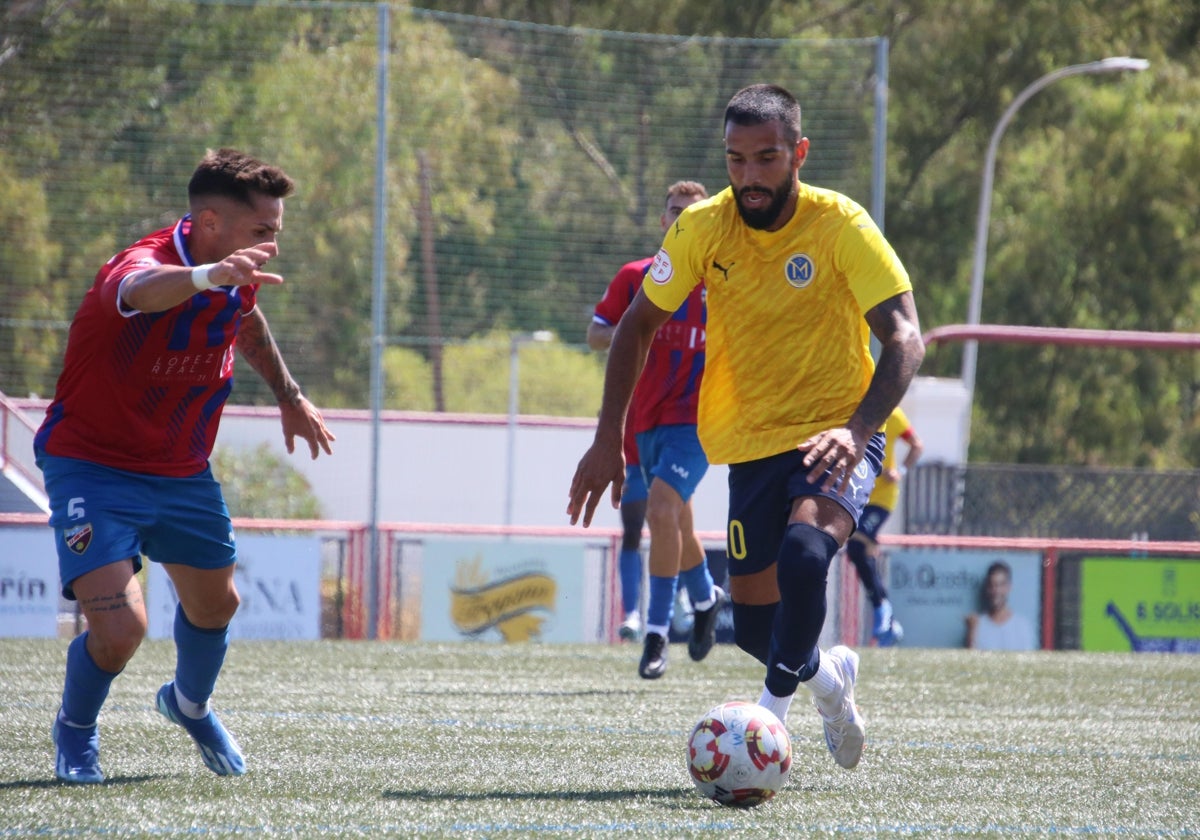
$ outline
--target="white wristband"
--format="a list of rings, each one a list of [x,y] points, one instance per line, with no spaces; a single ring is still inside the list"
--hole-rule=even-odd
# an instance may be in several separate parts
[[[191,280],[193,284],[198,291],[203,291],[215,288],[216,285],[209,281],[209,273],[213,265],[211,264],[205,264],[193,268],[191,272]]]

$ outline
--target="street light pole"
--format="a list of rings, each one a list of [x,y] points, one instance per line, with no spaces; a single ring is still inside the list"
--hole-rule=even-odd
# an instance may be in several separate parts
[[[518,409],[519,381],[519,349],[521,344],[532,342],[550,342],[553,338],[553,332],[546,330],[540,330],[530,333],[514,333],[510,339],[510,369],[508,403],[506,460],[506,489],[504,519],[504,526],[513,525],[513,507],[515,491],[515,446]]]
[[[973,326],[980,323],[989,220],[997,149],[1002,135],[1020,107],[1035,94],[1052,83],[1067,77],[1078,75],[1128,71],[1141,71],[1148,68],[1149,62],[1145,59],[1126,57],[1111,57],[1097,61],[1064,67],[1046,74],[1022,90],[1003,113],[991,136],[986,153],[977,219],[967,324]],[[978,343],[972,338],[964,343],[962,370],[962,379],[967,395],[967,420],[964,432],[964,460],[969,446],[971,412],[974,398]]]

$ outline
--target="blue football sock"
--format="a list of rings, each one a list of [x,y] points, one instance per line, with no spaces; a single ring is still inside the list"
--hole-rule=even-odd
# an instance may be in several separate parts
[[[637,611],[639,607],[643,572],[641,552],[637,549],[625,549],[620,552],[619,561],[619,572],[623,610],[625,614]]]
[[[61,717],[73,724],[87,728],[96,723],[100,709],[107,697],[112,682],[118,674],[103,670],[95,662],[86,647],[87,631],[75,638],[68,647],[66,672],[62,700]]]
[[[188,621],[181,607],[177,605],[174,626],[174,637],[177,653],[175,686],[184,697],[200,706],[205,705],[212,694],[228,648],[229,638],[228,626],[217,629],[199,629]]]
[[[689,570],[681,571],[679,578],[680,583],[684,586],[693,605],[701,604],[712,599],[714,593],[713,589],[714,583],[706,562],[702,562]]]
[[[677,577],[661,577],[652,575],[649,580],[649,601],[647,613],[647,626],[669,626],[672,618],[677,580]]]

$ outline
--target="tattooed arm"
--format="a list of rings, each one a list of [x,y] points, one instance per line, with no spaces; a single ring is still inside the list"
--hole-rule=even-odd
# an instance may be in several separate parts
[[[295,437],[299,436],[308,442],[313,460],[318,457],[320,449],[332,455],[330,443],[336,439],[326,426],[320,413],[302,393],[299,386],[292,377],[272,336],[266,318],[256,306],[251,312],[244,316],[239,329],[237,344],[243,357],[270,387],[279,405],[287,450],[293,453]]]

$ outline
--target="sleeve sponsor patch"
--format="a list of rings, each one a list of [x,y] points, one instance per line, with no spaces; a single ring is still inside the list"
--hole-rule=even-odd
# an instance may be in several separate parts
[[[667,283],[673,277],[673,267],[669,255],[665,249],[660,249],[654,258],[648,271],[648,275],[655,284],[662,285]]]

